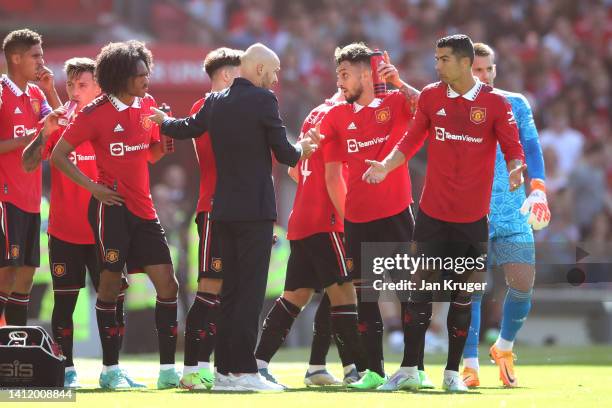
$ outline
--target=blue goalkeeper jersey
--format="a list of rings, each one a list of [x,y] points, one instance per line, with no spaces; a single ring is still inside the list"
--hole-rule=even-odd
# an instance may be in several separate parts
[[[528,216],[522,216],[519,211],[526,197],[524,185],[512,192],[509,191],[509,177],[506,162],[498,143],[497,147],[494,179],[492,189],[489,223],[516,223],[521,224],[526,222]],[[528,176],[534,178],[545,179],[544,160],[531,108],[528,101],[522,94],[499,90],[501,94],[505,96],[510,104],[518,126],[520,141],[524,149]]]

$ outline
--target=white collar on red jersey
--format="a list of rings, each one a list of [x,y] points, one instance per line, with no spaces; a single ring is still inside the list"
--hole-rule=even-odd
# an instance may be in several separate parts
[[[6,74],[3,74],[1,79],[17,97],[21,97],[24,93]],[[27,84],[25,93],[29,98],[30,94],[30,88],[29,84]]]
[[[375,108],[379,107],[383,99],[379,98],[374,98],[370,104],[366,107]],[[366,106],[361,105],[354,101],[353,106],[354,112],[356,113],[358,112]]]
[[[461,95],[455,91],[447,84],[447,98],[456,98],[460,96],[468,100],[473,101],[475,100],[484,84],[482,82],[475,78],[476,82],[474,86],[467,92],[465,94]]]
[[[136,108],[140,108],[141,106],[141,98],[139,97],[135,97],[134,101],[131,106],[129,106],[125,104],[115,96],[110,94],[109,93],[108,98],[111,103],[116,109],[118,111],[123,111],[129,108],[130,107]]]

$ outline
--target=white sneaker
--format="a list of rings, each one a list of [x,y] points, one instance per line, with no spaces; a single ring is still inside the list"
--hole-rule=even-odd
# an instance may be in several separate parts
[[[417,391],[420,387],[420,380],[418,370],[412,370],[408,373],[406,369],[400,369],[383,384],[377,388],[377,390],[386,391],[408,390]]]
[[[213,385],[212,390],[217,391],[237,391],[235,384],[231,381],[230,377],[219,373],[215,369],[215,380]]]
[[[445,391],[454,392],[468,392],[469,388],[465,385],[458,372],[454,372],[450,373],[449,371],[445,370],[443,382],[442,387]]]
[[[234,385],[237,390],[244,391],[275,392],[282,392],[285,388],[283,385],[274,383],[265,379],[265,378],[258,373],[250,373],[248,374],[244,374],[240,376],[235,376],[230,373],[230,382]]]
[[[304,380],[304,384],[308,387],[313,386],[318,386],[339,385],[343,383],[336,378],[330,373],[325,369],[311,372],[309,371],[306,372]]]

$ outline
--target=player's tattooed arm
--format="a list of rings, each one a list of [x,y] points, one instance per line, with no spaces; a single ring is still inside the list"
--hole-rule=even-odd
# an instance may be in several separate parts
[[[22,154],[22,166],[26,172],[31,172],[35,170],[40,164],[42,160],[42,151],[44,138],[42,129],[36,136],[29,144],[24,150]]]
[[[30,134],[26,133],[26,135],[22,137],[7,139],[9,140],[0,141],[0,154],[5,154],[29,144],[35,134]]]
[[[417,105],[420,93],[420,91],[409,85],[403,82],[400,88],[399,86],[399,91],[405,96],[409,104],[412,115],[416,112]]]
[[[45,118],[43,127],[32,141],[27,145],[22,154],[22,166],[26,172],[32,172],[38,167],[42,159],[42,151],[47,141],[47,138],[54,132],[59,129],[58,119],[62,116],[66,114],[66,110],[64,107],[60,107],[48,114]]]
[[[384,62],[379,65],[378,70],[378,74],[387,82],[399,90],[407,99],[412,114],[414,114],[416,110],[418,98],[420,94],[420,91],[409,85],[401,79],[398,69],[391,63],[388,53],[385,50],[383,57]]]

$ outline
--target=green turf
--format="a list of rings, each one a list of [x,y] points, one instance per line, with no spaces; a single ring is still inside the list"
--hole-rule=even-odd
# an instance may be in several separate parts
[[[517,371],[521,387],[517,389],[506,389],[501,387],[498,378],[497,368],[481,358],[481,388],[466,395],[446,394],[440,389],[424,391],[416,393],[404,392],[389,393],[362,391],[348,391],[341,387],[305,388],[302,382],[306,366],[304,362],[308,352],[303,349],[281,350],[269,367],[279,380],[292,389],[280,394],[268,394],[205,392],[190,392],[179,390],[158,391],[154,389],[158,367],[154,356],[124,357],[122,363],[137,379],[147,383],[150,389],[139,391],[105,392],[95,388],[101,362],[91,359],[77,359],[76,365],[81,381],[86,388],[77,392],[77,404],[88,408],[135,407],[182,406],[226,408],[235,406],[302,407],[317,408],[334,404],[334,408],[347,407],[458,407],[597,407],[612,406],[612,347],[601,346],[584,348],[558,347],[519,348]],[[426,355],[427,371],[435,385],[439,385],[442,379],[444,355]],[[386,367],[390,374],[399,366],[400,355],[388,354]],[[329,368],[337,376],[341,376],[341,368],[335,355],[331,355]],[[29,405],[20,403],[19,408]],[[53,404],[58,407],[65,404]]]

